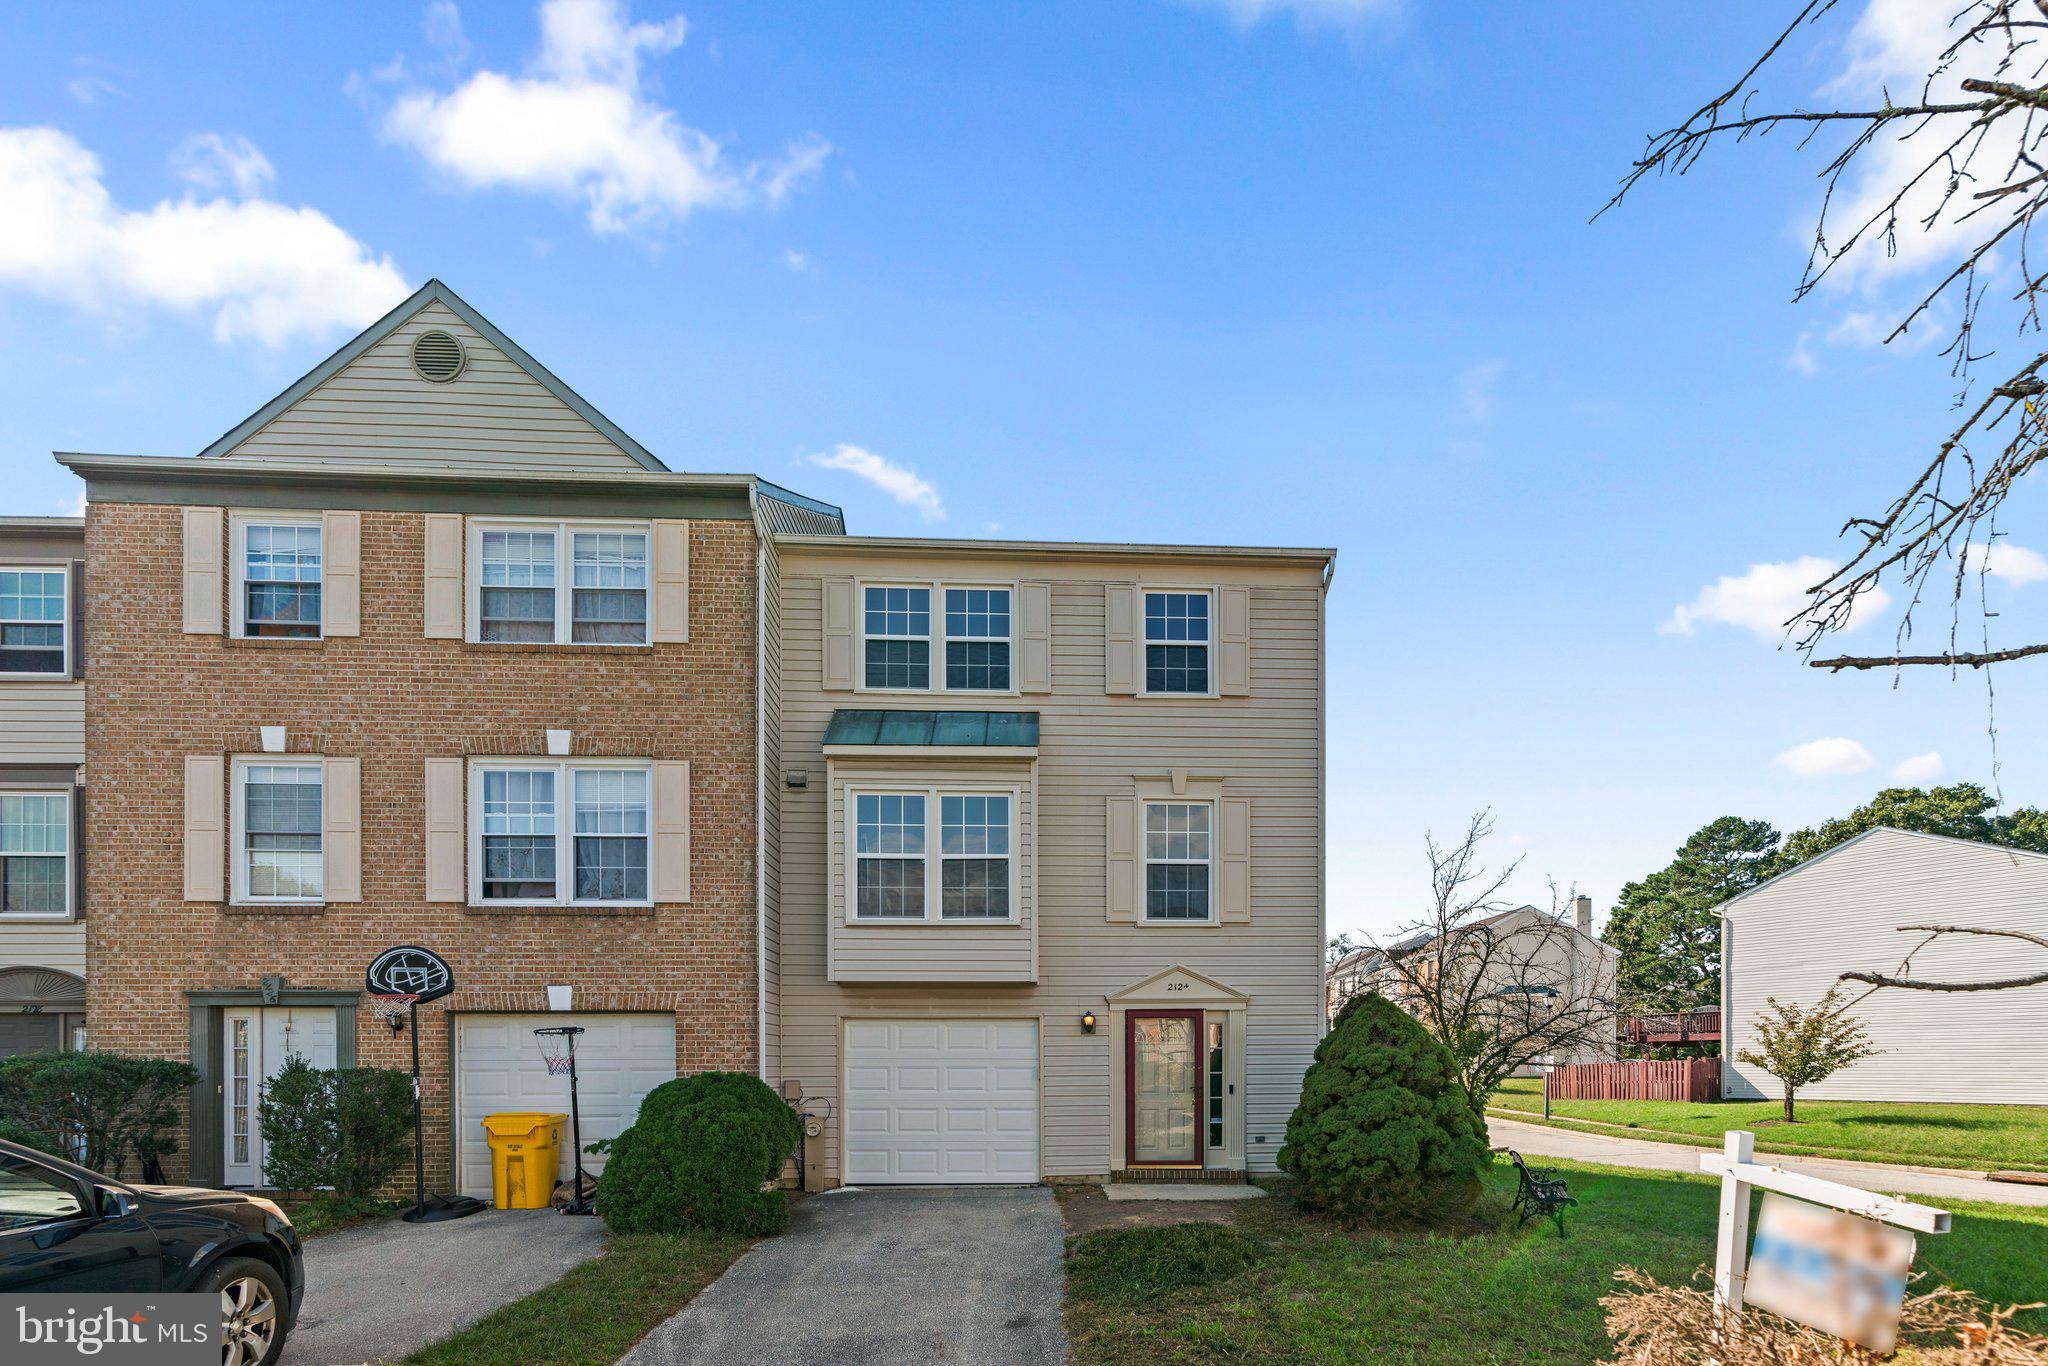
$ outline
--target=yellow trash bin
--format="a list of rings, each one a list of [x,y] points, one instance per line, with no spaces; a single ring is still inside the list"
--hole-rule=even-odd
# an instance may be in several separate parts
[[[488,1115],[481,1120],[492,1154],[494,1206],[499,1209],[538,1209],[548,1207],[555,1187],[563,1129],[569,1117],[558,1113],[511,1112]]]

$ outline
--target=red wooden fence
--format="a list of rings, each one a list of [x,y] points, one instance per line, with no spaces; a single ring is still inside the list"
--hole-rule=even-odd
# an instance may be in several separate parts
[[[1720,1098],[1720,1061],[1719,1057],[1670,1060],[1642,1060],[1557,1066],[1550,1073],[1550,1093],[1553,1099],[1610,1100],[1655,1100],[1705,1102]]]

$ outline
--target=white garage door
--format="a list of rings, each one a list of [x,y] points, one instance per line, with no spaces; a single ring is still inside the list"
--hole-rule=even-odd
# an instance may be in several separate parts
[[[857,1184],[1033,1183],[1039,1180],[1038,1029],[1034,1021],[849,1021],[845,1046],[846,1181]]]
[[[538,1015],[462,1015],[456,1021],[456,1106],[458,1142],[459,1193],[490,1200],[492,1193],[490,1153],[480,1122],[485,1115],[506,1111],[569,1112],[569,1077],[548,1075],[533,1032],[534,1028],[574,1024],[588,1031],[575,1039],[583,1143],[614,1137],[631,1124],[647,1091],[675,1077],[675,1023],[673,1015],[555,1013]],[[569,1136],[565,1128],[560,1177],[569,1176]],[[585,1156],[585,1169],[594,1174],[602,1169],[602,1157]]]

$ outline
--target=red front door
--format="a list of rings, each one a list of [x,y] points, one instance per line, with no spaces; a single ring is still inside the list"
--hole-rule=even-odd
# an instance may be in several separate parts
[[[1126,1062],[1127,1160],[1130,1165],[1201,1166],[1203,1159],[1203,1115],[1202,1014],[1198,1011],[1131,1012],[1127,1016]]]

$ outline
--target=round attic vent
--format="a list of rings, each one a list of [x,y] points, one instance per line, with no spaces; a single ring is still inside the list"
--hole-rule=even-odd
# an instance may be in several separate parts
[[[421,333],[415,340],[411,349],[412,362],[418,374],[429,382],[444,383],[451,381],[461,373],[465,363],[465,354],[459,341],[446,331],[434,330]]]

